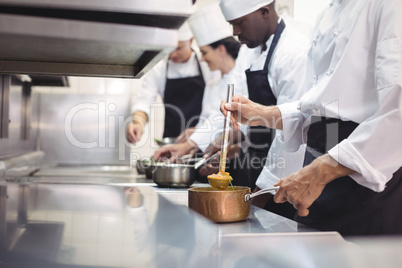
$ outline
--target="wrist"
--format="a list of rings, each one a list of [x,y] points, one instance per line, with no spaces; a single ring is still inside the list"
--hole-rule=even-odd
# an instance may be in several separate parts
[[[132,122],[135,124],[141,124],[143,126],[147,123],[148,119],[148,115],[144,112],[142,111],[138,111],[134,113],[132,117]]]
[[[263,106],[263,112],[265,120],[264,125],[265,126],[274,129],[283,129],[282,119],[280,111],[277,107],[278,106]]]
[[[132,123],[134,124],[141,125],[143,128],[146,125],[147,121],[144,117],[140,116],[138,116],[134,115],[132,119]]]
[[[342,165],[329,155],[327,154],[326,154],[322,156],[313,161],[312,166],[318,170],[318,174],[317,178],[319,178],[321,183],[326,184],[336,179],[337,178],[349,175],[353,173],[354,171]]]
[[[187,140],[184,144],[186,145],[184,145],[187,150],[198,149],[198,145],[192,140],[191,139],[187,139]]]

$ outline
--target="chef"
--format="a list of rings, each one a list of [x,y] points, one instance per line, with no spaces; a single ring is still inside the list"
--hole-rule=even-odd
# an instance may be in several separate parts
[[[220,6],[225,18],[233,25],[233,33],[238,36],[240,41],[250,48],[255,48],[251,67],[246,71],[249,99],[264,105],[272,105],[286,103],[299,99],[303,92],[303,84],[305,73],[308,45],[308,40],[302,34],[288,26],[277,14],[275,10],[275,2],[271,0],[251,0],[247,1],[235,0],[221,0]],[[256,182],[256,191],[263,188],[270,188],[284,176],[296,171],[302,167],[304,148],[291,152],[286,152],[278,138],[280,131],[276,133],[271,146],[271,134],[268,128],[257,128],[251,127],[249,133],[249,146],[246,152],[242,154],[238,160],[238,168],[233,167],[234,171],[233,177],[248,177],[250,182],[249,186],[253,188]],[[278,205],[273,202],[272,196],[265,195],[254,199],[254,204],[285,216],[294,214],[293,208],[289,205]]]
[[[177,137],[187,127],[193,127],[197,124],[201,109],[205,85],[218,77],[219,73],[210,71],[206,63],[200,63],[198,52],[193,51],[192,46],[193,35],[187,22],[178,30],[178,37],[179,41],[176,50],[171,53],[168,58],[161,61],[145,75],[142,81],[142,88],[132,108],[133,114],[133,120],[127,127],[126,132],[127,140],[134,144],[139,141],[143,133],[145,125],[148,121],[152,105],[155,101],[158,94],[162,96],[165,106],[165,120],[163,137]]]
[[[251,125],[264,125],[282,130],[281,139],[289,150],[297,150],[302,143],[308,143],[303,167],[300,171],[283,178],[276,184],[280,187],[274,198],[275,202],[290,202],[297,210],[295,220],[321,230],[337,231],[344,235],[371,235],[402,234],[402,135],[402,39],[402,2],[398,0],[333,0],[319,18],[314,30],[314,37],[308,54],[306,92],[299,101],[270,107],[255,103],[240,96],[235,96],[232,103],[220,106],[225,114],[227,110],[233,112],[232,122],[237,129],[237,121]],[[266,120],[247,120],[257,114],[264,115]]]
[[[219,70],[222,74],[221,79],[215,83],[210,85],[205,88],[204,98],[202,108],[201,118],[194,131],[186,142],[164,147],[156,151],[154,155],[154,159],[158,159],[161,157],[169,157],[172,162],[178,157],[192,152],[195,150],[200,150],[204,151],[211,142],[215,139],[216,135],[221,135],[224,123],[224,118],[219,109],[221,99],[226,97],[228,84],[234,84],[236,92],[247,96],[247,89],[245,73],[246,64],[249,50],[245,46],[241,49],[241,44],[232,37],[232,28],[223,16],[218,4],[216,3],[207,6],[198,10],[190,17],[188,21],[202,54],[202,60],[206,62],[212,71]]]

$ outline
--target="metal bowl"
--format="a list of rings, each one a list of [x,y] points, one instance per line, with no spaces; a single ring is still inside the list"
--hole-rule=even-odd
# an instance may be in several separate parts
[[[137,161],[136,166],[138,174],[145,174],[148,179],[152,179],[152,160],[149,158],[143,158],[138,160]]]
[[[224,190],[219,190],[212,187],[202,187],[192,188],[188,190],[188,204],[190,208],[211,220],[215,222],[234,222],[243,221],[248,218],[250,211],[250,203],[245,200],[245,195],[250,193],[250,187],[234,186],[234,191],[230,186]]]
[[[176,137],[166,137],[162,139],[154,139],[156,143],[160,146],[162,146],[170,144],[174,144],[176,140]]]
[[[152,164],[152,177],[154,182],[160,187],[166,187],[181,188],[188,187],[194,183],[195,179],[195,174],[196,170],[194,169],[194,165],[184,164],[175,164],[157,163]]]

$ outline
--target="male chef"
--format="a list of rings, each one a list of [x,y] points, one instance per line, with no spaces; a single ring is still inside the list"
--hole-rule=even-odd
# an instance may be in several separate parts
[[[200,62],[198,52],[193,51],[192,47],[193,35],[187,22],[178,30],[178,46],[167,58],[161,61],[145,75],[142,81],[142,88],[132,108],[133,114],[133,120],[127,127],[126,132],[127,140],[134,144],[139,141],[143,133],[145,125],[148,121],[152,105],[155,101],[158,94],[162,96],[163,101],[165,105],[165,111],[164,130],[163,137],[177,137],[184,129],[194,127],[197,123],[201,110],[205,84],[219,77],[219,73],[210,71],[206,63]]]
[[[305,75],[308,41],[302,34],[288,26],[278,15],[275,9],[275,2],[271,0],[251,0],[247,1],[235,0],[221,0],[220,6],[225,18],[233,25],[233,34],[238,36],[239,40],[250,48],[255,48],[251,67],[246,71],[249,99],[264,105],[275,105],[290,102],[299,99],[303,92],[303,83]],[[282,144],[278,140],[279,130],[275,135],[271,145],[271,134],[269,129],[252,127],[249,131],[249,148],[232,164],[233,170],[232,177],[248,177],[252,189],[256,180],[256,190],[263,188],[270,188],[284,176],[296,171],[302,167],[304,149],[291,152],[284,151]],[[272,200],[272,194],[253,199],[254,204],[285,216],[294,214],[294,209],[289,205],[277,205]],[[262,168],[264,172],[259,178]]]
[[[304,166],[301,170],[282,179],[276,184],[280,187],[274,197],[275,202],[290,202],[297,210],[295,220],[320,230],[337,231],[344,235],[373,235],[402,234],[402,138],[400,134],[402,130],[402,2],[398,0],[333,0],[319,18],[314,31],[314,36],[309,52],[305,85],[306,92],[299,101],[270,107],[261,105],[239,96],[235,96],[232,103],[220,106],[223,112],[232,111],[232,123],[238,128],[236,121],[253,125],[264,125],[282,130],[281,139],[289,150],[297,150],[302,142],[307,144]],[[257,114],[264,116],[265,120],[248,120]]]

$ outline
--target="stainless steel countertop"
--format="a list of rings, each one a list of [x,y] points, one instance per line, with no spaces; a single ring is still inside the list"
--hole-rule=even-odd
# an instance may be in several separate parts
[[[98,176],[95,168],[87,168],[81,167],[70,173],[70,177],[50,175],[46,177],[44,169],[37,177],[29,177],[13,183],[0,183],[1,204],[6,204],[6,236],[0,240],[0,266],[16,264],[21,267],[62,267],[255,267],[401,267],[402,259],[399,253],[402,249],[402,239],[357,239],[346,241],[336,232],[318,232],[272,213],[252,206],[249,218],[244,222],[225,224],[216,224],[197,214],[186,206],[187,189],[175,189],[159,188],[150,180],[135,174],[131,174],[131,182],[124,181],[121,169],[109,168],[109,175]],[[120,170],[120,175],[114,176],[112,170]],[[126,189],[135,189],[135,194],[129,194]]]

